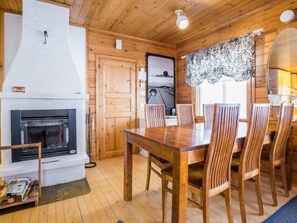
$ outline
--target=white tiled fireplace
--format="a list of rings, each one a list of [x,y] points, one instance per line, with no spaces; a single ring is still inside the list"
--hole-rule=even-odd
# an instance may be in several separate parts
[[[82,84],[76,69],[69,46],[69,9],[34,0],[23,0],[23,8],[22,31],[20,46],[4,80],[3,91],[0,95],[1,101],[1,129],[2,145],[11,145],[11,110],[40,110],[75,109],[76,113],[76,139],[77,153],[72,155],[67,155],[51,157],[42,159],[42,186],[46,186],[74,181],[85,177],[85,173],[84,164],[89,160],[86,154],[85,131],[85,108],[87,96],[83,91]],[[0,176],[7,178],[18,176],[35,176],[37,169],[37,159],[18,162],[12,162],[12,155],[10,151],[6,151],[2,153],[2,164],[0,168]],[[13,93],[13,86],[20,86],[25,87],[25,93]],[[46,30],[48,34],[46,44],[44,44],[44,31]]]

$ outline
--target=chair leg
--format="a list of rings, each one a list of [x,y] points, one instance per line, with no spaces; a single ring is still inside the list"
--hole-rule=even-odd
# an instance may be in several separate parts
[[[151,157],[149,153],[148,157],[147,166],[147,170],[146,185],[146,190],[149,190],[150,179],[151,173],[151,167],[152,163],[151,162]]]
[[[167,192],[166,188],[168,187],[168,181],[166,180],[166,176],[164,175],[162,175],[162,223],[165,223],[166,222],[167,212]]]
[[[203,223],[207,223],[211,222],[209,220],[209,197],[207,196],[203,196],[203,202],[202,200],[203,204]]]
[[[256,192],[258,203],[260,215],[264,215],[263,202],[262,203],[261,189],[260,174],[257,174],[259,175],[255,176],[255,186]]]
[[[272,196],[273,202],[273,206],[277,206],[278,205],[277,202],[276,190],[275,179],[275,168],[272,164],[270,167],[270,183]]]
[[[289,197],[288,184],[287,184],[286,169],[286,165],[284,162],[281,166],[281,172],[283,184],[285,192],[285,196]]]
[[[245,183],[243,179],[239,179],[239,201],[240,205],[241,219],[242,223],[246,223],[247,222],[246,218],[245,203]]]
[[[229,223],[233,223],[233,218],[232,203],[231,193],[231,189],[230,187],[224,192],[225,194],[225,198],[226,208],[227,212],[228,220]]]

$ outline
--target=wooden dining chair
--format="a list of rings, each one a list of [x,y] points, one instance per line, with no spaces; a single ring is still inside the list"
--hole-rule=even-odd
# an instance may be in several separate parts
[[[270,146],[264,146],[261,158],[261,164],[263,165],[263,169],[269,170],[270,178],[270,183],[273,201],[273,206],[277,206],[276,188],[275,181],[275,168],[280,166],[281,172],[282,180],[286,196],[289,196],[287,181],[286,172],[286,145],[291,129],[291,124],[293,115],[294,105],[287,103],[282,103],[279,113],[279,117],[278,121],[275,135],[273,141]]]
[[[177,104],[176,106],[177,118],[177,122],[179,126],[186,125],[194,124],[195,123],[195,119],[194,114],[193,104]]]
[[[194,194],[202,198],[202,202],[199,203],[194,200],[189,198],[189,200],[199,208],[203,210],[203,217],[204,223],[209,222],[209,198],[219,194],[224,193],[225,200],[227,209],[227,213],[229,222],[233,222],[232,206],[231,201],[231,195],[230,168],[233,149],[237,133],[239,118],[239,104],[214,104],[214,120],[213,120],[211,137],[209,146],[207,150],[205,165],[201,165],[200,163],[191,165],[188,168],[188,190]],[[172,171],[172,167],[162,170],[162,204],[163,222],[166,221],[167,192],[171,192],[168,186],[168,182],[173,182]]]
[[[207,123],[212,123],[213,119],[214,109],[214,104],[203,104],[203,108],[204,122]]]
[[[255,185],[256,193],[260,212],[260,216],[264,214],[262,199],[261,195],[260,176],[260,163],[261,153],[263,146],[264,141],[267,130],[269,120],[270,104],[254,104],[250,116],[250,120],[247,134],[244,143],[243,148],[240,154],[240,157],[236,157],[232,159],[231,166],[231,178],[238,180],[239,186],[239,199],[242,223],[247,222],[246,216],[245,205],[245,181],[255,177]]]
[[[145,104],[145,110],[144,108],[145,116],[145,127],[147,128],[151,128],[162,127],[166,126],[165,104]],[[161,176],[161,170],[172,166],[169,162],[153,154],[149,153],[148,156],[147,168],[146,189],[147,191],[149,188],[151,172],[151,171],[155,172],[160,178]],[[152,163],[159,168],[159,170],[155,168],[152,164]]]

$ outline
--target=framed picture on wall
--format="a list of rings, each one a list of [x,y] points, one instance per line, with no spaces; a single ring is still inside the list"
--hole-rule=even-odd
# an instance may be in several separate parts
[[[147,104],[165,104],[166,111],[166,115],[175,115],[175,58],[159,55],[148,53],[146,54],[147,74]]]

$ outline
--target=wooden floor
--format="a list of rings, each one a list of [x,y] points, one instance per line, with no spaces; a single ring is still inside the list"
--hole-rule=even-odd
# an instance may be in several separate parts
[[[132,202],[125,202],[122,197],[123,192],[123,157],[115,158],[99,161],[96,168],[86,169],[87,178],[91,188],[91,192],[83,196],[46,205],[7,214],[0,216],[0,223],[19,223],[36,222],[40,223],[44,222],[55,223],[71,222],[116,223],[119,219],[125,223],[142,222],[161,222],[161,180],[154,174],[152,174],[151,189],[145,192],[146,158],[139,155],[134,155],[133,198]],[[265,216],[259,216],[254,187],[252,182],[246,182],[247,192],[247,208],[248,222],[261,222],[274,212],[297,193],[297,188],[293,188],[290,194],[290,198],[284,197],[279,183],[277,191],[279,206],[275,208],[271,206],[272,201],[268,186],[268,182],[266,178],[262,178],[262,188]],[[211,199],[210,204],[210,210],[211,222],[227,222],[224,200],[220,195]],[[202,211],[189,205],[188,208],[188,222],[202,222]],[[240,222],[240,216],[238,198],[238,192],[235,188],[232,193],[234,218],[235,222]],[[168,200],[171,205],[171,195]],[[171,222],[169,215],[167,221]]]

